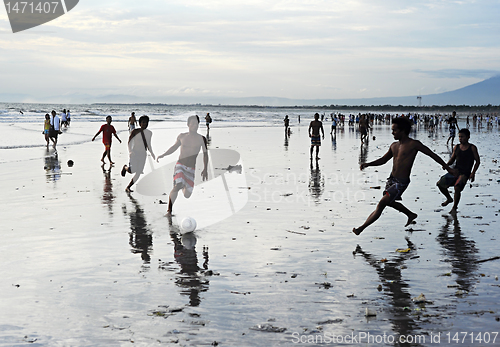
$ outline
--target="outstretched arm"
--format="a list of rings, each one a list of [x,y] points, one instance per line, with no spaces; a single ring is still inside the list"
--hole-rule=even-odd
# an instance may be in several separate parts
[[[430,157],[439,164],[446,170],[450,173],[454,175],[455,175],[456,171],[456,170],[452,169],[449,165],[442,160],[442,158],[432,151],[426,146],[421,143],[420,141],[416,141],[416,149],[426,155]]]
[[[181,135],[179,135],[177,139],[177,140],[174,145],[169,148],[166,152],[161,155],[160,154],[157,158],[157,161],[162,158],[173,153],[181,146],[181,142],[180,139]]]
[[[392,150],[390,146],[389,149],[387,153],[385,155],[378,159],[374,161],[367,163],[363,163],[360,165],[360,169],[362,170],[367,167],[370,166],[379,166],[384,164],[388,162],[393,156]]]
[[[474,182],[475,178],[475,174],[480,164],[480,159],[477,148],[475,145],[471,145],[473,154],[474,155],[475,163],[474,167],[469,178],[470,178],[471,182]]]
[[[116,132],[112,134],[116,137],[114,138],[117,138],[120,143],[122,142],[120,138],[118,136]]]
[[[97,136],[102,132],[101,128],[95,135],[92,139],[93,142]]]

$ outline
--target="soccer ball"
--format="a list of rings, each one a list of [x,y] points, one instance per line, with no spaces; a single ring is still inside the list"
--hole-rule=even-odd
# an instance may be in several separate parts
[[[182,231],[187,232],[191,232],[195,230],[197,225],[197,224],[194,218],[190,217],[185,217],[181,222],[180,227]]]

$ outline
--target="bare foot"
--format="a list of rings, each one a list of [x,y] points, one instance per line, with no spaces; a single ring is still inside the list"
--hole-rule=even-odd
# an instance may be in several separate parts
[[[457,213],[457,207],[453,207],[450,211],[449,213],[453,215],[456,215]]]
[[[407,222],[405,226],[406,227],[411,224],[415,224],[414,220],[416,219],[418,215],[414,213],[413,213],[409,215],[408,218]]]
[[[125,175],[127,171],[128,170],[127,165],[124,165],[121,172],[121,176],[124,177],[125,177]]]
[[[128,187],[124,190],[128,193],[133,192],[133,190]]]
[[[446,206],[452,202],[453,202],[453,199],[448,199],[440,205],[443,207],[444,207]]]
[[[363,230],[364,229],[358,228],[353,228],[352,232],[356,235],[359,235]]]
[[[100,160],[104,163],[105,163],[105,160],[103,159]]]
[[[113,165],[116,163],[111,161],[110,160],[110,164]]]

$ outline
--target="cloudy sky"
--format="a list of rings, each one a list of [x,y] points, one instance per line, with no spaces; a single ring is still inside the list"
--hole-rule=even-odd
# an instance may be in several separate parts
[[[0,94],[16,94],[31,95],[33,101],[41,101],[45,96],[79,94],[95,95],[122,94],[146,97],[171,96],[216,96],[239,97],[267,96],[306,99],[328,99],[423,95],[457,89],[493,76],[500,72],[500,1],[398,0],[373,1],[321,0],[249,0],[245,1],[223,0],[80,0],[79,4],[67,14],[41,26],[17,34],[12,33],[5,7],[0,12]]]

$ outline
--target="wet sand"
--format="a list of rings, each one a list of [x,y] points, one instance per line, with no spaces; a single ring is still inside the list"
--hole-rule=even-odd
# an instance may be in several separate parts
[[[477,145],[483,161],[474,184],[465,188],[456,218],[450,215],[435,184],[444,171],[428,157],[418,154],[412,174],[412,182],[403,196],[403,203],[419,215],[415,224],[405,229],[406,217],[388,208],[378,221],[357,237],[350,230],[363,223],[380,198],[391,164],[359,171],[359,162],[374,160],[385,153],[392,140],[389,125],[376,125],[368,146],[360,146],[358,135],[347,128],[333,139],[328,134],[322,144],[319,163],[309,161],[309,140],[306,127],[292,127],[293,134],[286,140],[282,128],[268,127],[213,128],[210,135],[210,149],[234,149],[241,154],[248,188],[248,202],[241,212],[183,237],[176,226],[169,226],[160,197],[123,192],[131,177],[120,177],[121,166],[129,160],[125,144],[113,143],[112,154],[117,165],[101,167],[102,143],[88,141],[98,129],[74,123],[68,132],[74,139],[61,137],[57,158],[47,157],[44,148],[3,149],[1,167],[4,189],[1,258],[0,345],[65,346],[149,346],[171,344],[193,346],[210,345],[231,346],[312,345],[331,344],[332,335],[362,337],[371,334],[373,340],[363,345],[428,345],[439,335],[442,345],[455,345],[447,339],[461,332],[491,334],[489,344],[469,343],[467,345],[499,345],[500,337],[492,344],[495,332],[499,332],[500,260],[482,261],[499,255],[497,238],[500,190],[498,157],[499,132],[472,129],[471,142]],[[413,136],[448,160],[445,129],[430,138],[424,129]],[[163,125],[152,127],[154,151],[160,155],[178,132]],[[377,341],[384,335],[415,337],[414,343],[402,344]],[[418,304],[411,299],[423,293],[427,302]],[[376,312],[376,316],[364,317],[367,308]],[[70,159],[76,163],[72,168],[66,164]],[[118,133],[124,141],[127,132]],[[399,248],[410,252],[395,252]]]

